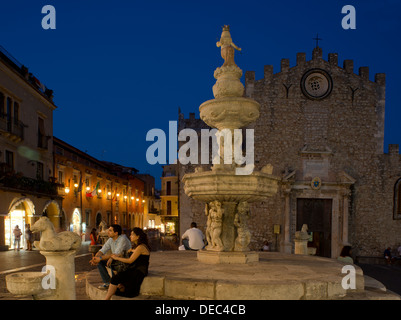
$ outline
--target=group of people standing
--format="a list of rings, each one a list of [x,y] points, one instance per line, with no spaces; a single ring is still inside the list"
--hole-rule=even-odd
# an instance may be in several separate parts
[[[20,251],[21,241],[21,239],[23,235],[22,231],[17,224],[13,230],[14,243],[13,241],[14,252],[15,251]],[[30,224],[26,224],[25,227],[25,232],[26,250],[28,251],[32,251],[33,235],[32,231],[30,229]]]

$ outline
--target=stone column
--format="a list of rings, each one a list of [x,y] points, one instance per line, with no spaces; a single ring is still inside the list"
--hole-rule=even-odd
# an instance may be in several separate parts
[[[236,235],[235,230],[234,224],[235,212],[237,204],[238,203],[232,202],[224,202],[223,205],[224,210],[223,221],[223,225],[221,237],[224,247],[224,251],[233,251],[235,242]]]
[[[339,202],[340,194],[338,193],[333,197],[332,204],[332,220],[331,241],[331,258],[335,258],[339,255],[340,233],[343,230],[340,230],[339,223]]]
[[[46,257],[46,265],[54,267],[55,270],[56,286],[54,294],[52,295],[50,299],[55,300],[76,300],[75,271],[75,260],[76,250],[70,250],[68,251],[40,251],[40,253]]]
[[[4,223],[5,217],[6,216],[0,215],[0,251],[7,251],[8,249],[8,245],[5,245],[5,227]]]
[[[285,199],[285,206],[284,210],[285,216],[284,222],[285,220],[284,231],[284,253],[291,254],[292,248],[292,246],[290,240],[290,211],[291,213],[290,206],[290,190],[286,190],[284,191]]]
[[[345,190],[343,194],[343,218],[342,233],[343,245],[348,245],[348,225],[349,205],[349,198],[350,192],[349,190]]]

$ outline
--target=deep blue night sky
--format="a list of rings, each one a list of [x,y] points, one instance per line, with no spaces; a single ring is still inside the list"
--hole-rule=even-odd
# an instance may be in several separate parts
[[[0,44],[49,88],[54,90],[54,102],[58,107],[54,113],[53,135],[101,160],[111,161],[136,168],[155,177],[156,187],[160,186],[161,167],[147,164],[145,154],[151,143],[144,140],[149,129],[160,128],[168,132],[168,120],[177,120],[179,106],[187,118],[192,111],[199,117],[199,104],[212,98],[213,71],[223,63],[216,45],[223,25],[229,24],[234,43],[243,49],[242,54],[236,56],[236,62],[243,71],[254,70],[258,79],[262,78],[264,65],[274,65],[274,73],[279,71],[281,58],[290,58],[290,66],[295,65],[296,52],[306,52],[308,61],[315,45],[313,38],[319,33],[324,60],[332,52],[338,53],[340,67],[345,59],[354,59],[354,73],[362,66],[370,66],[370,79],[374,80],[375,73],[387,73],[385,133],[385,152],[389,143],[401,143],[400,117],[401,79],[400,39],[401,23],[401,2],[397,0],[372,1],[344,1],[340,0],[312,1],[287,0],[281,1],[134,1],[122,0],[108,1],[46,0],[14,0],[0,3]],[[340,12],[344,5],[353,5],[356,10],[356,30],[344,30],[340,24],[344,15]],[[44,30],[41,25],[43,5],[54,5],[56,12],[56,30]]]

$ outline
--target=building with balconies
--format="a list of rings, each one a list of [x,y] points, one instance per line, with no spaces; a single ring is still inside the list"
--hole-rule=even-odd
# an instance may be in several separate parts
[[[89,240],[89,235],[92,228],[98,228],[102,220],[108,225],[116,223],[121,225],[126,230],[136,227],[143,228],[146,224],[146,216],[144,216],[144,209],[146,202],[144,195],[144,182],[136,176],[137,169],[125,167],[117,164],[98,160],[90,155],[59,139],[54,136],[53,140],[54,156],[54,166],[55,177],[60,184],[59,195],[63,197],[62,211],[60,215],[61,218],[58,225],[60,229],[73,231],[83,236],[84,240]]]
[[[52,151],[53,119],[53,112],[56,108],[53,99],[53,91],[48,89],[25,67],[0,46],[0,250],[6,250],[12,246],[12,231],[17,224],[24,234],[25,224],[32,224],[44,213],[55,223],[59,218],[62,197],[58,196],[57,187],[53,177],[53,156]]]

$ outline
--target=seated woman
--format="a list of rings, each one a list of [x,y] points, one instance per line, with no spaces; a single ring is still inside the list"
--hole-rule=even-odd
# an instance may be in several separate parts
[[[122,258],[112,254],[111,258],[122,262],[130,264],[127,270],[118,273],[111,278],[110,285],[105,300],[110,300],[114,294],[129,297],[134,297],[139,295],[141,285],[145,276],[147,276],[149,263],[150,251],[147,236],[141,228],[133,228],[129,239],[134,243],[134,248],[129,250],[128,253],[133,252],[129,258]]]
[[[344,246],[342,249],[342,250],[339,257],[337,259],[340,261],[348,263],[353,264],[353,258],[351,256],[352,253],[351,246]]]

